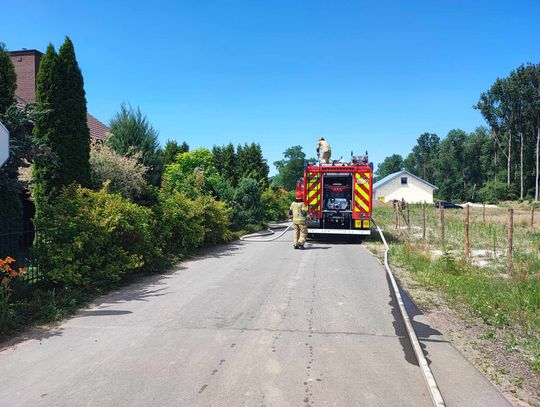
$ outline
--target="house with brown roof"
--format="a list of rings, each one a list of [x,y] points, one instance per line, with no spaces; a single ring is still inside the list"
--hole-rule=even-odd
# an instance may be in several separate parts
[[[10,52],[12,62],[14,66],[17,77],[17,87],[15,93],[18,103],[22,105],[35,102],[36,100],[36,94],[37,76],[40,62],[43,54],[35,49],[29,50],[24,49]],[[93,116],[87,113],[87,123],[90,133],[91,140],[97,140],[102,141],[108,138],[109,128]]]

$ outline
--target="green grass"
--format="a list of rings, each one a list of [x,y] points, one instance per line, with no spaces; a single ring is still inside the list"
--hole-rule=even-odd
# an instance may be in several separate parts
[[[415,229],[412,216],[410,234],[406,229],[396,230],[394,226],[394,216],[392,208],[377,208],[375,212],[375,220],[385,228],[386,235],[392,235],[390,262],[408,270],[415,281],[424,287],[437,290],[442,294],[450,306],[461,309],[465,308],[470,315],[481,318],[485,323],[503,334],[506,341],[505,345],[507,352],[522,352],[526,357],[535,371],[540,372],[540,280],[538,276],[540,265],[535,248],[537,236],[530,233],[530,225],[525,222],[521,224],[515,224],[515,242],[514,273],[510,276],[504,274],[506,262],[506,258],[496,258],[482,268],[464,257],[464,242],[463,211],[445,214],[447,240],[443,248],[438,234],[437,214],[432,208],[428,208],[428,237],[425,241],[421,239],[421,230]],[[476,223],[471,228],[475,233],[471,240],[472,248],[488,250],[491,244],[495,249],[505,255],[506,235],[503,226],[497,223]],[[488,329],[484,335],[490,339],[495,338],[495,333]],[[443,251],[441,255],[433,255],[436,249]]]

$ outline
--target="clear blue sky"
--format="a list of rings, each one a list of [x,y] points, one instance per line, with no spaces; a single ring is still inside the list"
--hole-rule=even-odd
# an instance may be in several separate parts
[[[313,156],[315,142],[321,134],[331,142],[334,157],[368,150],[375,165],[393,153],[408,154],[420,134],[426,131],[445,136],[450,129],[459,128],[469,131],[484,123],[482,117],[471,107],[498,76],[504,76],[522,63],[540,61],[539,1],[416,1],[412,0],[394,1],[176,1],[74,1],[0,0],[0,39],[11,50],[26,48],[44,51],[49,41],[59,48],[66,34],[72,38],[84,77],[89,111],[106,124],[124,101],[139,106],[159,132],[162,145],[168,139],[187,142],[192,148],[254,141],[260,143],[270,164],[282,157],[282,152],[289,146],[301,144],[308,156]]]

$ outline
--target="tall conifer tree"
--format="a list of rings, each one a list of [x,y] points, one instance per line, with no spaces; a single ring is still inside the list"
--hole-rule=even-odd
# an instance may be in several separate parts
[[[40,66],[37,77],[36,94],[36,100],[40,114],[36,118],[33,130],[34,136],[40,144],[47,146],[53,155],[53,159],[34,163],[33,172],[34,182],[34,193],[36,204],[38,211],[43,202],[50,196],[58,192],[58,188],[60,184],[59,175],[59,167],[56,152],[58,143],[61,138],[59,135],[61,119],[60,109],[58,107],[60,95],[59,86],[59,64],[58,55],[52,44],[48,45],[45,55],[41,59]]]
[[[16,87],[16,73],[9,54],[4,44],[0,42],[0,114],[5,112],[8,107],[13,104],[15,100],[14,96]]]
[[[34,128],[34,136],[48,147],[52,153],[54,158],[45,163],[35,163],[34,169],[36,202],[39,209],[40,199],[45,199],[56,195],[62,187],[74,183],[88,186],[90,182],[89,149],[90,137],[87,125],[86,102],[82,75],[77,63],[72,41],[67,37],[58,54],[50,43],[45,54],[42,58],[37,79],[36,100],[43,111],[36,121]]]
[[[59,108],[62,113],[63,119],[61,134],[62,139],[57,146],[57,153],[61,160],[61,179],[63,185],[75,183],[85,186],[90,185],[90,166],[89,162],[90,152],[90,136],[87,121],[87,110],[83,78],[77,62],[72,41],[67,36],[64,43],[59,50],[59,80],[60,90]]]

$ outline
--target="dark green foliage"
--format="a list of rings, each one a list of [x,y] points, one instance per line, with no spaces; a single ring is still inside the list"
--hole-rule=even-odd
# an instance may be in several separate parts
[[[4,114],[0,114],[0,120],[10,132],[10,157],[6,163],[0,168],[0,196],[3,197],[0,203],[0,230],[5,233],[23,229],[23,225],[22,200],[24,195],[25,185],[18,179],[19,173],[19,169],[28,167],[29,163],[33,161],[40,162],[50,157],[43,146],[36,145],[31,135],[31,121],[37,116],[33,111],[33,107],[28,105],[20,110],[14,103],[6,110]]]
[[[176,141],[168,140],[165,146],[164,155],[164,167],[174,162],[177,155],[180,153],[188,152],[189,148],[188,144],[184,141],[180,146]]]
[[[261,146],[257,143],[246,144],[242,145],[244,146],[238,145],[236,154],[237,158],[236,163],[237,173],[236,171],[237,180],[241,180],[243,178],[253,178],[262,190],[268,186],[268,178],[269,168],[267,163],[263,156]]]
[[[32,121],[36,120],[37,116],[32,105],[27,105],[23,108],[19,109],[16,105],[11,105],[2,115],[0,112],[0,120],[6,127],[10,133],[10,156],[8,160],[0,169],[0,186],[11,192],[21,192],[24,187],[18,179],[18,170],[22,167],[27,167],[29,163],[42,157],[45,153],[45,149],[39,148],[34,141],[31,132]]]
[[[232,225],[235,230],[252,230],[254,225],[260,225],[264,223],[264,209],[261,202],[261,194],[259,186],[256,180],[249,178],[243,178],[240,182],[235,192],[234,199],[232,206]]]
[[[490,203],[496,203],[502,200],[511,200],[517,198],[517,194],[515,190],[512,186],[509,186],[504,182],[497,180],[493,180],[487,182],[478,192],[478,200],[483,202]]]
[[[36,99],[38,103],[38,110],[41,114],[35,119],[34,134],[38,142],[49,148],[56,160],[36,162],[34,166],[34,192],[38,208],[44,200],[57,195],[63,187],[73,183],[85,186],[90,185],[89,147],[89,132],[87,124],[86,102],[82,76],[76,60],[73,45],[68,37],[57,54],[52,44],[48,46],[46,54],[42,57],[37,79]]]
[[[213,146],[212,153],[214,162],[214,166],[220,175],[233,187],[237,187],[241,178],[254,178],[262,189],[266,188],[269,182],[268,179],[269,168],[265,158],[263,157],[262,150],[259,144],[255,143],[240,145],[235,149],[231,142],[227,145],[223,146]]]
[[[202,148],[177,155],[175,162],[169,165],[166,169],[163,180],[163,189],[167,191],[181,191],[190,197],[195,198],[204,195],[212,195],[221,200],[231,200],[233,194],[231,184],[219,174],[214,166],[214,159],[212,153],[206,149]]]
[[[383,162],[379,164],[377,169],[376,176],[377,181],[393,173],[403,170],[404,166],[403,159],[401,155],[397,154],[394,154],[385,158]]]
[[[232,143],[230,143],[227,145],[222,147],[216,146],[213,147],[212,152],[214,159],[214,165],[220,175],[226,179],[233,187],[236,187],[238,183],[238,175],[240,170],[238,167],[238,158],[234,147]]]
[[[43,113],[35,120],[33,131],[35,137],[37,141],[49,147],[56,157],[58,143],[62,139],[61,130],[61,126],[62,116],[59,109],[61,94],[59,76],[59,61],[58,56],[52,44],[49,44],[46,53],[41,59],[40,66],[37,77],[36,94],[36,100],[40,105],[40,109]],[[34,186],[34,193],[37,209],[46,200],[48,196],[56,195],[59,191],[61,184],[59,172],[61,167],[59,163],[60,159],[58,156],[56,160],[50,162],[35,163],[33,170]]]
[[[205,228],[203,224],[202,208],[180,191],[170,191],[161,195],[159,203],[154,209],[155,214],[157,221],[154,235],[157,240],[157,246],[161,248],[162,255],[180,258],[194,253],[195,250],[203,244],[205,236]]]
[[[440,140],[436,134],[430,133],[422,133],[417,140],[417,144],[413,147],[412,152],[408,155],[403,164],[405,169],[427,181],[432,183],[435,181],[434,177],[434,173],[436,166],[439,152]]]
[[[196,201],[196,205],[201,209],[204,228],[204,241],[205,245],[213,245],[229,241],[232,237],[230,230],[231,225],[230,216],[230,210],[225,202],[218,201],[210,196],[200,198]]]
[[[11,106],[15,101],[16,77],[15,70],[8,52],[5,46],[5,44],[0,42],[0,114],[4,113],[10,105]]]
[[[436,167],[434,166],[432,172],[436,168],[440,173],[437,180],[439,189],[438,196],[443,199],[449,200],[453,199],[463,201],[469,198],[466,194],[466,181],[464,171],[467,164],[464,155],[464,149],[465,141],[468,136],[463,130],[451,130],[446,137],[440,144],[440,156],[435,158]],[[430,178],[434,180],[434,175]],[[438,163],[436,160],[438,157]]]
[[[282,220],[287,219],[288,211],[291,203],[294,198],[294,194],[292,197],[284,188],[278,188],[274,186],[271,186],[262,192],[261,197],[261,203],[263,207],[265,220],[270,221]]]
[[[122,104],[120,110],[110,122],[109,126],[111,135],[107,142],[117,153],[127,156],[133,156],[137,157],[143,165],[149,168],[147,175],[147,181],[153,185],[159,185],[161,182],[161,178],[163,170],[163,150],[159,147],[158,132],[152,127],[147,118],[140,110],[139,108],[135,109],[128,105]]]
[[[9,190],[2,186],[0,186],[0,193],[3,199],[0,199],[0,234],[19,232],[22,230],[23,220],[23,208],[21,198],[21,194]],[[6,243],[9,245],[11,239],[6,239]],[[6,253],[0,253],[0,256],[8,254]]]
[[[87,124],[87,109],[83,78],[77,62],[73,45],[69,37],[66,37],[64,44],[60,47],[58,56],[59,64],[59,84],[61,93],[58,105],[51,108],[60,110],[63,120],[61,126],[62,137],[56,141],[56,147],[55,151],[61,162],[60,174],[62,185],[67,185],[74,183],[84,186],[90,186],[90,166],[89,162],[90,152],[90,136]]]
[[[97,192],[72,186],[63,190],[55,200],[49,200],[41,206],[41,214],[36,221],[36,226],[43,231],[47,244],[43,245],[39,253],[39,260],[41,268],[46,271],[48,280],[62,286],[81,287],[91,286],[103,287],[119,280],[123,274],[140,269],[151,261],[155,254],[150,231],[152,219],[150,210],[136,205],[118,195],[109,194],[103,191]]]
[[[298,146],[289,147],[283,154],[285,158],[282,160],[274,162],[274,164],[278,171],[278,175],[274,178],[273,183],[278,186],[282,187],[289,191],[295,190],[297,180],[302,177],[305,163],[305,154],[302,150],[302,146],[296,145]]]
[[[527,64],[519,67],[504,78],[497,78],[490,88],[481,94],[478,102],[474,107],[480,110],[491,130],[495,147],[493,157],[496,172],[503,167],[506,171],[506,182],[509,189],[513,184],[518,186],[519,198],[524,198],[527,191],[534,191],[535,199],[539,199],[538,169],[537,164],[540,154],[537,142],[540,138],[540,64],[535,65]]]

